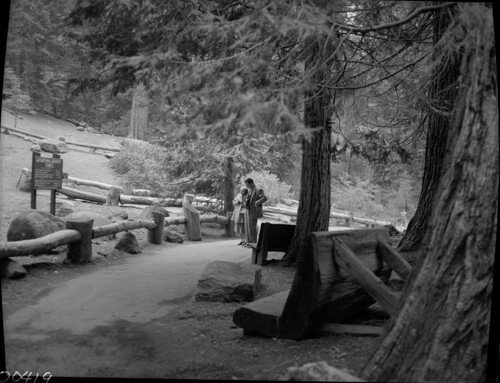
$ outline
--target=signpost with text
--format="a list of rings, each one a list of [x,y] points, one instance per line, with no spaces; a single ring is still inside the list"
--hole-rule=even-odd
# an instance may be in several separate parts
[[[63,171],[63,161],[58,154],[53,154],[52,157],[42,157],[39,152],[33,152],[32,163],[32,183],[31,206],[32,209],[36,209],[36,193],[37,189],[46,189],[51,190],[50,213],[54,215],[55,213],[56,191],[62,187]]]

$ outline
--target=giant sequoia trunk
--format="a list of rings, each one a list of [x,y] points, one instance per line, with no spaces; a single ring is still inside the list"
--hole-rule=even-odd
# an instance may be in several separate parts
[[[425,256],[417,263],[409,284],[400,302],[400,310],[385,327],[385,336],[363,371],[363,378],[380,381],[484,382],[486,365],[498,210],[499,154],[498,110],[495,54],[492,17],[485,7],[474,5],[483,10],[473,14],[469,8],[467,17],[475,20],[462,29],[475,38],[465,46],[462,70],[464,85],[453,111],[443,165],[443,171],[433,203],[433,208],[422,246]]]
[[[301,184],[296,229],[289,247],[283,259],[283,265],[295,265],[302,245],[307,234],[314,231],[328,231],[331,200],[330,183],[331,174],[330,165],[330,152],[331,130],[326,113],[326,107],[329,101],[327,90],[323,89],[314,89],[305,93],[305,124],[308,128],[317,129],[309,138],[304,138],[302,142],[302,153]],[[318,64],[322,59],[320,54],[321,42],[316,39],[311,45],[312,52],[310,61],[306,63],[306,70],[318,65],[320,68],[316,70],[312,81],[316,84],[321,84],[325,77],[326,63]]]
[[[432,203],[441,174],[443,160],[450,122],[449,116],[456,98],[456,89],[455,85],[458,78],[458,57],[447,58],[447,60],[440,60],[432,75],[431,85],[428,96],[430,106],[428,116],[425,162],[420,196],[416,211],[408,226],[405,234],[398,245],[398,250],[402,252],[415,251],[419,247],[424,235],[432,209]],[[451,21],[451,17],[448,9],[443,9],[435,19],[434,28],[434,44],[438,42]]]

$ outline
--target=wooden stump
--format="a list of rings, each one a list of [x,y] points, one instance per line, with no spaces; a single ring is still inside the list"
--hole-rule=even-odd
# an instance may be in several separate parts
[[[225,233],[225,237],[234,237],[235,235],[235,230],[234,223],[231,219],[233,213],[231,212],[227,212],[228,224],[227,222],[224,226]]]
[[[201,240],[200,214],[195,207],[191,206],[191,198],[186,198],[187,194],[182,203],[183,210],[183,214],[186,219],[185,228],[186,238],[191,241],[197,241]]]
[[[151,218],[153,219],[157,226],[153,229],[149,229],[148,232],[148,239],[149,243],[157,244],[161,244],[163,240],[164,217],[164,214],[160,212],[156,212],[154,211],[150,213]]]
[[[113,186],[109,191],[108,195],[106,199],[106,204],[108,205],[112,205],[117,206],[120,200],[120,196],[122,192],[122,188]]]
[[[92,261],[92,228],[94,220],[80,219],[76,219],[72,220],[68,220],[66,223],[66,228],[76,230],[81,233],[81,237],[80,241],[72,242],[67,245],[67,258],[70,262],[77,263],[86,263]]]

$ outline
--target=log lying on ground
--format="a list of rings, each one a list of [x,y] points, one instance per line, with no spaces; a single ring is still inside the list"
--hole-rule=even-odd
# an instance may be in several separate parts
[[[68,176],[68,181],[70,181],[78,185],[89,186],[95,187],[106,190],[110,190],[114,185],[109,184],[96,181],[80,179],[75,177]]]
[[[57,190],[57,193],[60,193],[74,199],[76,198],[98,203],[105,204],[107,199],[106,196],[99,195],[94,193],[87,192],[72,188],[66,187],[67,186],[62,186],[61,188]]]
[[[0,242],[0,258],[19,256],[43,254],[56,247],[67,244],[71,242],[78,241],[81,239],[81,235],[79,231],[70,229],[65,229],[46,235],[46,236],[34,239],[17,241]]]
[[[200,223],[216,223],[224,225],[230,222],[230,218],[222,216],[216,215],[200,215],[199,218]]]
[[[329,323],[325,323],[320,331],[325,332],[330,334],[341,335],[349,335],[372,336],[380,336],[384,330],[382,326],[356,325],[347,324]]]
[[[182,216],[179,216],[175,217],[169,217],[165,218],[165,226],[171,225],[175,225],[184,224],[187,222],[186,217]]]

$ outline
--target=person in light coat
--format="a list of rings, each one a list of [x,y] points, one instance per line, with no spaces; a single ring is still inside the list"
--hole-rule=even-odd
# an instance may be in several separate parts
[[[248,215],[249,239],[250,243],[257,243],[257,222],[259,218],[263,217],[263,212],[262,205],[269,199],[265,195],[263,189],[257,187],[254,182],[250,177],[245,180],[245,184],[249,191],[247,199],[247,207]]]

